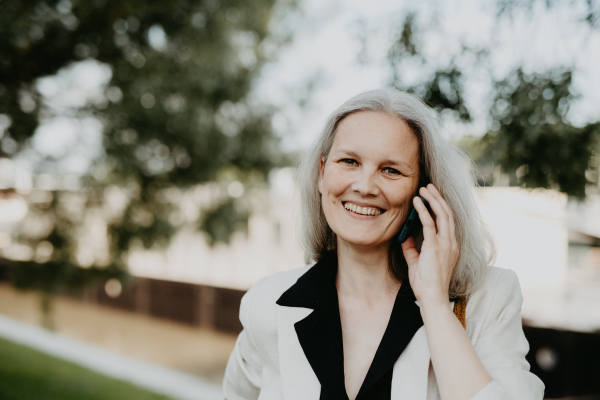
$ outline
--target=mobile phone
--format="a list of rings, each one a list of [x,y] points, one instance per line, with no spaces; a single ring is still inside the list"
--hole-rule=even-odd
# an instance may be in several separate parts
[[[420,222],[417,210],[413,206],[399,234],[397,239],[399,243],[404,243],[411,235],[414,230],[415,226]],[[420,198],[429,211],[428,203],[421,195]]]

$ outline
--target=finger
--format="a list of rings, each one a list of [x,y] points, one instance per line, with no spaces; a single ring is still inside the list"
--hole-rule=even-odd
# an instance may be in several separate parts
[[[441,233],[442,235],[447,236],[449,231],[448,220],[448,214],[440,202],[444,200],[440,196],[434,193],[427,188],[422,187],[419,191],[420,195],[424,197],[428,202],[430,207],[434,214],[435,221],[437,228],[437,233]]]
[[[421,223],[423,227],[423,234],[425,239],[431,240],[436,237],[437,232],[436,228],[436,224],[432,216],[420,197],[415,197],[413,200],[413,204],[418,213]]]
[[[441,194],[438,190],[432,183],[427,185],[427,189],[437,198],[439,203],[444,209],[446,211],[448,224],[448,234],[450,240],[456,242],[456,236],[454,216],[452,210]]]
[[[419,258],[419,254],[416,248],[413,237],[412,236],[405,240],[401,245],[404,256],[409,268],[417,263]]]
[[[429,184],[428,186],[420,189],[420,192],[423,196],[429,203],[437,218],[438,217],[447,218],[449,208],[443,198],[433,185]]]
[[[444,198],[436,187],[431,183],[427,185],[427,189],[431,191],[434,195],[439,198],[441,204],[446,211],[449,215],[453,215],[452,211],[450,207],[447,203]]]

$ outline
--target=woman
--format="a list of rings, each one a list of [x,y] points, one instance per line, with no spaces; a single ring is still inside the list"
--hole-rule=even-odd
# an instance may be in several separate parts
[[[317,264],[284,272],[260,280],[243,298],[239,316],[244,327],[229,361],[223,384],[226,399],[357,399],[543,399],[543,383],[529,371],[525,356],[529,348],[520,323],[521,292],[514,272],[490,267],[495,254],[493,241],[481,221],[471,194],[472,178],[467,160],[440,134],[435,113],[412,95],[388,89],[366,92],[346,102],[332,114],[322,134],[300,167],[304,247],[308,258]],[[421,223],[402,244],[397,237],[413,206]],[[466,312],[456,312],[466,302]],[[456,316],[465,318],[465,328]]]

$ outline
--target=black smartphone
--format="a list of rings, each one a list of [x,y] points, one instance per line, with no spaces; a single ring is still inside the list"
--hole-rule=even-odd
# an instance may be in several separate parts
[[[415,226],[419,224],[420,222],[417,210],[413,206],[399,234],[397,239],[399,243],[404,243],[411,235],[414,230]],[[429,211],[430,211],[428,203],[422,196],[419,196],[422,201]]]

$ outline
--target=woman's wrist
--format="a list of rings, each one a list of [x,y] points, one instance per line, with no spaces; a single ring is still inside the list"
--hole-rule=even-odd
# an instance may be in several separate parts
[[[435,298],[430,297],[428,298],[422,298],[418,300],[419,305],[422,318],[426,322],[425,320],[431,318],[439,318],[446,314],[452,314],[452,309],[450,305],[450,302],[447,297],[442,299],[441,297]]]

